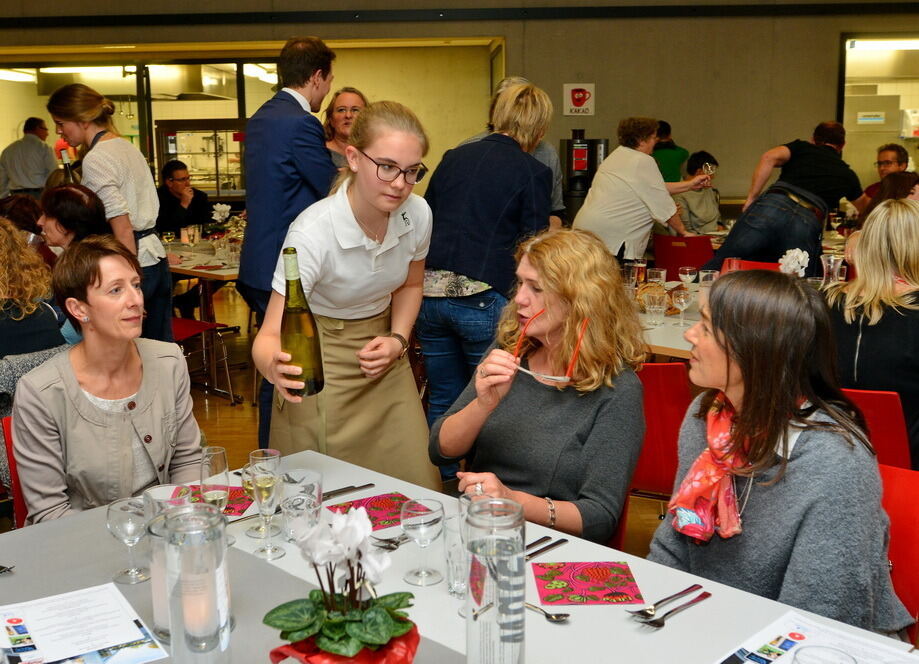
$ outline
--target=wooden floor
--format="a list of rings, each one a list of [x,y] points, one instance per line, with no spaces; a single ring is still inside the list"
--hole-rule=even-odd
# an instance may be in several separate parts
[[[205,393],[201,388],[192,387],[195,416],[209,443],[227,448],[230,465],[236,469],[247,462],[249,452],[257,448],[257,407],[253,405],[253,371],[249,354],[250,340],[247,331],[249,310],[242,298],[231,285],[219,290],[214,297],[215,312],[217,320],[229,326],[239,326],[240,334],[228,334],[224,336],[231,362],[235,367],[231,372],[233,391],[243,397],[243,402],[232,406],[227,399]],[[628,521],[628,528],[624,548],[627,552],[642,556],[647,553],[650,537],[660,522],[658,516],[662,504],[658,501],[632,497]],[[0,517],[0,533],[9,528],[9,523]]]

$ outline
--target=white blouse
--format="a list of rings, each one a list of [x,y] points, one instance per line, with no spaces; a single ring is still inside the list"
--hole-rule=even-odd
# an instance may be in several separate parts
[[[381,244],[369,238],[357,223],[347,197],[347,183],[335,193],[304,210],[290,225],[283,247],[296,247],[302,285],[312,311],[323,316],[352,320],[371,317],[384,311],[391,303],[391,294],[406,281],[410,262],[423,260],[428,252],[432,228],[432,214],[427,202],[421,197],[411,193],[401,207],[390,214],[386,234]],[[279,256],[272,284],[273,291],[284,294],[285,284],[283,258]]]

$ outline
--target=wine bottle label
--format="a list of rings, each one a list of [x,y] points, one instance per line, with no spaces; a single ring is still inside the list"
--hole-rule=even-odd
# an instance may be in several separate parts
[[[289,281],[294,280],[299,280],[300,277],[299,272],[299,268],[296,254],[294,253],[288,254],[286,252],[283,256],[285,275],[285,279]]]

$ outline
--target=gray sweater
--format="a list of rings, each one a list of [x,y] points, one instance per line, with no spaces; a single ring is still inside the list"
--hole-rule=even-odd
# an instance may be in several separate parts
[[[643,442],[644,426],[641,384],[634,372],[627,370],[616,377],[613,388],[603,387],[589,393],[579,393],[571,387],[561,390],[543,384],[519,372],[508,393],[486,421],[469,454],[474,456],[468,469],[478,472],[492,472],[511,489],[574,503],[583,518],[583,538],[606,544],[614,531]],[[439,432],[444,419],[468,405],[476,396],[474,378],[450,409],[432,428],[429,449],[431,460],[437,465],[457,460],[440,455]]]
[[[669,517],[656,530],[648,559],[837,620],[878,632],[895,632],[914,622],[893,591],[888,564],[889,519],[881,506],[881,485],[876,460],[859,442],[851,446],[840,434],[818,429],[803,430],[791,453],[784,478],[769,487],[760,483],[775,476],[775,468],[754,480],[742,517],[743,533],[723,541],[716,533],[708,543],[700,545],[674,530]],[[693,402],[682,425],[679,442],[679,468],[676,486],[707,444],[705,419],[695,418],[700,397]],[[738,477],[736,483],[739,502],[743,502],[747,479]],[[829,420],[825,414],[817,413],[815,419]]]

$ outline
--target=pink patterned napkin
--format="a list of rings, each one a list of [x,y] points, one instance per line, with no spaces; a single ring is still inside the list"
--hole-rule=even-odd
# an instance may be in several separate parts
[[[632,604],[645,603],[628,564],[624,562],[583,562],[541,563],[535,562],[532,566],[541,603],[545,605],[572,604]]]
[[[401,524],[401,506],[410,499],[403,494],[396,492],[391,492],[367,498],[361,498],[329,506],[327,508],[335,512],[346,512],[353,508],[365,507],[371,522],[373,531],[395,526]]]
[[[254,501],[246,495],[242,487],[229,487],[229,497],[227,507],[223,510],[223,514],[227,516],[241,516],[249,507]],[[189,485],[186,487],[178,488],[173,492],[173,497],[177,496],[185,490],[191,489],[191,497],[190,502],[202,502],[201,491],[200,485]]]

